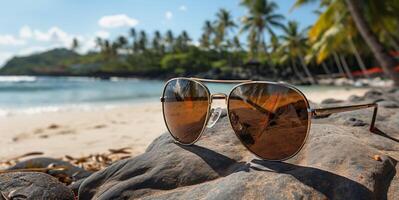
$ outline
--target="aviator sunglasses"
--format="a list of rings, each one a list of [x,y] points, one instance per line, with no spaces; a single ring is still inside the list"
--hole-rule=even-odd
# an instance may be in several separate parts
[[[212,126],[220,116],[221,110],[211,109],[212,100],[223,99],[227,102],[227,115],[232,128],[235,134],[245,147],[256,156],[264,160],[279,161],[288,159],[296,155],[303,147],[309,133],[312,118],[324,117],[330,114],[374,107],[374,112],[370,127],[371,132],[379,130],[374,126],[377,112],[377,103],[314,109],[310,108],[309,102],[303,93],[295,87],[286,83],[261,81],[241,80],[216,80],[193,78],[174,78],[166,82],[161,98],[164,121],[169,132],[176,142],[185,145],[192,145],[199,139],[206,128]],[[239,83],[233,87],[228,95],[221,93],[211,94],[209,90],[203,83]]]

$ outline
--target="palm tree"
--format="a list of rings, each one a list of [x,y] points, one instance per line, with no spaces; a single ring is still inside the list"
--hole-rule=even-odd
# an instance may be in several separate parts
[[[363,2],[356,0],[345,0],[346,3],[357,28],[364,39],[372,51],[375,57],[381,66],[387,76],[391,78],[396,86],[399,86],[399,73],[394,70],[397,65],[396,61],[391,57],[384,47],[380,42],[375,34],[371,29],[369,25],[366,21],[362,13],[362,8]]]
[[[105,56],[106,60],[107,59],[113,58],[116,55],[117,47],[116,43],[112,43],[108,40],[104,40],[103,43],[103,48],[102,52]]]
[[[219,48],[222,43],[226,41],[226,37],[227,37],[230,30],[237,26],[233,20],[230,12],[225,9],[220,9],[218,13],[216,14],[217,18],[216,22],[215,31],[216,35],[215,40],[215,44],[216,48]]]
[[[138,51],[138,46],[137,37],[137,33],[135,29],[136,28],[131,28],[129,34],[133,39],[132,46],[132,52],[134,53]]]
[[[76,51],[80,46],[80,43],[78,39],[77,38],[73,38],[71,46],[72,51]]]
[[[143,52],[147,50],[148,43],[148,39],[147,35],[145,31],[140,31],[138,41],[138,49],[142,51]]]
[[[345,5],[339,2],[330,4],[328,6],[324,12],[318,12],[319,16],[319,20],[314,24],[309,32],[309,38],[312,45],[312,53],[311,57],[316,57],[317,63],[321,63],[330,56],[332,56],[335,62],[340,75],[345,75],[352,80],[353,78],[344,54],[356,54],[356,59],[363,73],[366,74],[366,69],[358,51],[354,44],[351,44],[354,38],[358,38],[358,33],[356,29],[353,25],[353,22],[346,10]],[[340,10],[340,12],[335,12],[335,10]]]
[[[117,47],[124,50],[125,48],[126,50],[126,47],[128,43],[128,42],[127,38],[123,36],[119,36],[116,41],[116,43]]]
[[[163,54],[164,50],[163,48],[164,48],[163,44],[162,43],[162,36],[160,32],[159,31],[155,31],[154,36],[152,42],[152,47],[154,51],[158,53]]]
[[[102,38],[101,37],[97,37],[95,40],[96,47],[100,49],[100,51],[103,51],[104,49],[104,42]]]
[[[242,20],[243,26],[240,32],[249,32],[249,39],[250,49],[252,56],[256,51],[259,59],[259,53],[262,49],[266,54],[267,52],[264,35],[266,31],[270,35],[274,35],[273,28],[282,28],[283,26],[282,21],[285,19],[282,15],[275,13],[278,8],[277,4],[271,1],[267,0],[243,0],[241,4],[245,6],[248,10],[248,16],[244,16]],[[255,42],[257,44],[252,44]]]
[[[191,39],[188,34],[187,31],[184,30],[184,32],[183,30],[181,36],[184,43],[184,44],[188,46],[190,41],[191,41]]]
[[[252,28],[247,37],[249,48],[249,57],[251,60],[255,58],[258,54],[258,44],[256,31],[253,29]]]
[[[211,39],[212,35],[214,32],[214,28],[212,24],[209,20],[206,20],[204,25],[203,28],[203,34],[201,35],[200,42],[200,46],[205,49],[209,49],[211,46]]]
[[[175,44],[176,42],[175,46],[176,44],[176,50],[182,52],[187,52],[188,50],[189,44],[191,40],[191,39],[186,31],[182,31],[182,32],[177,38]]]
[[[135,41],[137,40],[137,33],[135,29],[136,28],[131,28],[129,34],[130,32],[130,36],[134,39],[132,40]]]
[[[289,21],[287,26],[283,28],[283,35],[280,36],[281,41],[281,47],[279,48],[285,49],[285,53],[286,51],[292,62],[294,67],[296,68],[296,61],[299,60],[302,67],[310,83],[314,84],[315,80],[312,75],[304,59],[304,56],[308,48],[306,43],[308,39],[307,40],[306,33],[307,29],[301,30],[299,30],[298,22],[294,21]]]
[[[166,33],[165,40],[165,42],[167,46],[167,51],[169,52],[173,52],[174,50],[174,45],[175,41],[174,41],[175,39],[172,31],[170,30],[169,29]]]
[[[210,47],[211,45],[209,36],[204,33],[201,36],[200,40],[199,38],[200,47],[207,50],[211,48]]]
[[[324,0],[320,2],[320,7],[323,7],[324,12],[320,16],[318,20],[310,32],[309,36],[312,40],[312,35],[319,35],[326,34],[328,29],[332,30],[332,26],[336,27],[345,23],[352,22],[356,26],[350,26],[347,24],[342,30],[348,33],[348,29],[355,27],[354,32],[359,33],[371,50],[374,56],[380,64],[386,75],[394,81],[395,85],[399,85],[399,73],[395,72],[394,68],[396,65],[395,61],[388,53],[385,46],[380,41],[377,36],[388,32],[392,32],[392,28],[388,28],[390,31],[385,30],[387,29],[384,22],[388,21],[393,25],[392,21],[397,21],[398,14],[394,12],[389,13],[387,10],[391,7],[399,6],[397,2],[393,0],[377,1],[339,0]],[[329,36],[333,39],[335,44],[340,44],[337,39],[340,39],[347,43],[347,39],[346,34],[339,31],[335,31],[342,34],[336,34],[336,37]],[[314,0],[298,0],[294,6],[295,7],[307,3],[316,1]],[[373,25],[372,29],[369,25],[370,21]],[[354,38],[352,33],[351,37]],[[322,54],[326,55],[326,53],[322,53]]]
[[[380,42],[384,44],[387,49],[391,48],[395,50],[395,51],[399,51],[399,38],[397,33],[399,30],[399,15],[397,11],[399,10],[399,2],[395,0],[385,0],[383,1],[369,1],[363,5],[363,12],[369,23],[373,25],[371,28],[378,38]]]
[[[359,66],[361,69],[363,73],[363,74],[366,78],[370,78],[368,74],[367,73],[367,69],[363,60],[360,55],[359,51],[354,42],[352,38],[350,37],[348,37],[348,42],[351,50],[355,55],[356,61],[358,62]]]
[[[234,51],[238,52],[241,51],[242,51],[242,47],[241,43],[239,39],[239,37],[235,36],[233,38],[233,43]]]

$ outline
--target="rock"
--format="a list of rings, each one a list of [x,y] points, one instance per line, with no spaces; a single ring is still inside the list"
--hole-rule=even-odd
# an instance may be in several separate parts
[[[73,165],[68,162],[57,159],[50,158],[44,157],[38,157],[40,158],[35,158],[24,161],[18,163],[14,166],[10,167],[8,170],[26,169],[33,168],[46,168],[50,166],[55,167],[66,167],[66,170],[62,171],[49,171],[48,174],[49,174],[56,177],[66,177],[69,179],[67,180],[64,178],[65,179],[61,181],[65,181],[73,183],[72,184],[68,186],[76,195],[78,192],[79,187],[82,182],[82,178],[83,179],[91,175],[93,173],[80,168]]]
[[[394,88],[390,88],[386,90],[388,94],[389,93],[399,93],[399,87],[392,87]]]
[[[73,182],[83,178],[87,177],[93,173],[89,172],[79,167],[77,167],[73,165],[68,162],[56,159],[44,157],[38,157],[40,158],[35,158],[24,161],[18,163],[14,166],[10,167],[9,170],[23,169],[36,168],[45,168],[50,166],[57,167],[61,167],[59,166],[65,167],[68,169],[64,171],[61,172],[68,176],[73,178]],[[58,172],[53,172],[56,173]]]
[[[80,187],[84,180],[85,179],[81,179],[79,180],[78,180],[67,186],[73,191],[73,192],[77,197],[78,193]]]
[[[336,104],[341,103],[344,101],[331,98],[329,98],[324,100],[320,103],[323,104]]]
[[[364,98],[367,99],[381,99],[382,96],[383,98],[383,93],[382,91],[373,89],[374,90],[371,90],[365,93]]]
[[[207,199],[383,199],[395,199],[397,185],[392,185],[391,181],[397,183],[398,175],[396,171],[399,154],[399,144],[392,139],[369,132],[367,119],[359,114],[350,116],[357,121],[362,119],[363,126],[355,126],[339,121],[337,115],[321,120],[314,120],[307,142],[302,150],[293,158],[284,162],[263,161],[255,157],[238,141],[225,116],[212,128],[207,130],[195,145],[187,146],[176,144],[168,134],[164,134],[155,140],[147,149],[145,153],[134,158],[120,161],[103,170],[95,173],[84,180],[79,189],[79,199]],[[379,124],[385,123],[389,124],[384,131],[393,131],[397,134],[399,127],[394,123],[395,112],[382,109],[383,115],[380,119]],[[367,109],[366,114],[372,113]],[[376,155],[379,159],[375,160]]]
[[[350,97],[349,95],[348,101],[351,102],[359,102],[364,100],[364,98],[356,95],[351,95]]]
[[[5,198],[6,199],[37,199],[60,200],[74,200],[74,196],[71,190],[63,184],[56,179],[48,175],[43,173],[23,172],[16,172],[12,173],[6,173],[0,174],[0,190]]]
[[[390,100],[386,101],[382,101],[378,102],[378,104],[380,107],[391,108],[399,108],[399,103],[394,101],[389,101]]]

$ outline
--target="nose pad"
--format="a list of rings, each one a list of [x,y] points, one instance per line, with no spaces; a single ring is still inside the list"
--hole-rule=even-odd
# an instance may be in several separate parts
[[[219,119],[221,115],[223,110],[221,109],[223,108],[218,107],[217,108],[213,108],[211,111],[211,115],[207,125],[207,128],[212,128],[216,123]]]

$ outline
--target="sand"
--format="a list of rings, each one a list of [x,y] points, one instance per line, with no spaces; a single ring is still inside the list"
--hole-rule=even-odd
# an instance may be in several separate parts
[[[166,131],[162,115],[161,106],[160,102],[153,102],[151,103],[139,103],[132,105],[128,105],[118,106],[114,108],[106,108],[90,110],[75,110],[52,112],[48,112],[26,115],[20,114],[4,117],[0,117],[0,133],[1,137],[0,144],[0,160],[3,160],[27,153],[36,151],[43,152],[45,156],[60,158],[66,155],[77,156],[83,156],[96,153],[107,152],[108,149],[114,149],[126,147],[130,147],[133,155],[137,155],[144,152],[147,146],[157,137]],[[341,89],[315,92],[305,92],[305,95],[313,102],[318,103],[327,98],[346,99],[352,94],[362,95],[368,90],[364,89],[353,89],[349,90]],[[222,101],[217,104],[221,105]]]
[[[61,157],[64,155],[81,156],[93,153],[105,152],[111,148],[131,147],[134,154],[142,153],[150,142],[166,130],[163,120],[160,103],[144,103],[130,106],[124,106],[108,109],[98,109],[90,111],[82,111],[76,110],[72,111],[52,112],[29,115],[19,115],[4,117],[0,118],[0,131],[2,138],[0,142],[0,159],[8,158],[29,152],[36,151],[44,152],[46,156],[57,157]]]

